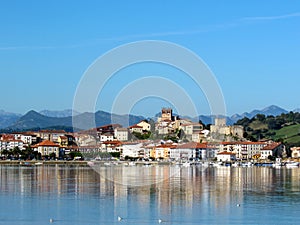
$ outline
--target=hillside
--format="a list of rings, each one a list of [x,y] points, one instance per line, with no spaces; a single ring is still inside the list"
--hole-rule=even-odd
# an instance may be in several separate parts
[[[60,127],[65,127],[70,130],[73,126],[73,119],[71,116],[65,117],[51,117],[43,115],[35,111],[31,110],[23,116],[18,119],[14,124],[10,126],[5,128],[8,131],[18,131],[34,129],[40,129]],[[77,121],[76,125],[78,125],[73,129],[89,129],[95,126],[101,126],[106,124],[115,123],[121,124],[121,125],[126,127],[138,123],[145,118],[141,116],[129,115],[120,115],[112,114],[102,111],[97,111],[95,114],[91,113],[83,113],[76,116],[73,118]],[[93,118],[95,118],[95,122],[91,122]]]
[[[267,116],[260,114],[258,114],[254,117],[250,119],[245,117],[239,120],[234,124],[244,126],[244,130],[245,132],[244,137],[250,140],[256,141],[264,139],[271,139],[275,141],[280,141],[286,144],[288,147],[293,146],[300,146],[300,113],[296,112],[289,112],[291,113],[282,114],[275,117],[273,116]]]

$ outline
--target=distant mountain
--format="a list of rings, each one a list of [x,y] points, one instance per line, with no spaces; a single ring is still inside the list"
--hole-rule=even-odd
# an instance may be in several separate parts
[[[263,114],[267,116],[270,115],[277,116],[283,113],[288,113],[288,111],[275,105],[271,105],[271,106],[265,108],[261,110],[257,110],[257,109],[250,112],[251,113],[246,112],[242,114],[234,114],[234,115],[230,117],[231,121],[234,123],[240,119],[246,117],[250,119],[257,115],[258,114]]]
[[[81,114],[80,113],[71,109],[67,109],[65,110],[58,111],[48,110],[43,110],[39,112],[41,114],[45,116],[52,117],[68,117],[74,115],[72,114],[77,115]]]
[[[15,130],[22,130],[35,129],[40,128],[40,129],[52,127],[62,127],[71,128],[73,125],[71,116],[65,117],[53,117],[45,116],[37,112],[32,110],[27,113],[23,116],[18,119],[13,125],[7,127],[6,129],[10,131]],[[141,116],[127,115],[120,115],[112,114],[102,111],[97,111],[95,114],[91,113],[83,113],[76,116],[74,118],[78,127],[74,128],[85,129],[89,129],[94,127],[94,124],[92,122],[93,117],[95,117],[95,123],[97,127],[107,124],[114,123],[118,123],[126,127],[138,123],[145,118]]]
[[[297,108],[292,111],[295,113],[297,112],[300,113],[300,108]]]
[[[7,127],[11,125],[17,121],[22,115],[20,114],[8,112],[1,110],[0,111],[0,129]]]

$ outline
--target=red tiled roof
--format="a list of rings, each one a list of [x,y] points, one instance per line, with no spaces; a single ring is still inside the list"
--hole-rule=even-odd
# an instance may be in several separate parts
[[[218,155],[237,155],[235,153],[223,151],[223,152],[218,153]]]
[[[144,128],[142,126],[134,125],[132,126],[129,127],[131,128]]]
[[[262,150],[273,150],[282,144],[280,143],[275,143],[277,142],[270,144],[264,147]]]
[[[42,142],[35,145],[33,147],[45,146],[58,147],[59,147],[59,144],[57,144],[53,142],[48,140],[46,140],[42,141]]]
[[[238,142],[221,142],[221,144],[226,145],[256,145],[267,144],[264,142],[254,142],[242,141],[244,142],[240,141]]]
[[[183,144],[178,146],[177,148],[187,149],[188,148],[192,149],[199,148],[208,148],[207,143],[203,143],[189,142],[190,143]]]

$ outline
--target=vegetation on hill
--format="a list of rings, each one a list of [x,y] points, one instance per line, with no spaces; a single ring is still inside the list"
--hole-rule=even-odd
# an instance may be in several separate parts
[[[282,142],[288,146],[286,147],[300,146],[300,113],[296,112],[291,112],[287,113],[284,113],[280,115],[276,116],[266,116],[262,114],[258,114],[250,119],[246,117],[237,121],[235,124],[244,126],[244,137],[250,140],[254,141],[258,141],[264,139],[269,139]]]

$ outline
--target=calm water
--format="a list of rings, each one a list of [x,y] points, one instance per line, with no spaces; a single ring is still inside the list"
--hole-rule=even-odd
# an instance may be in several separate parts
[[[203,171],[197,167],[185,168],[180,169],[167,166],[158,166],[146,168],[138,167],[123,167],[118,169],[110,167],[101,168],[100,175],[91,168],[82,166],[53,166],[25,167],[0,165],[0,224],[28,224],[33,225],[50,224],[49,219],[53,217],[53,224],[158,224],[158,219],[162,220],[162,224],[299,224],[300,216],[300,169],[246,168],[209,168]],[[147,176],[153,178],[157,175],[160,179],[155,183],[145,186],[136,184],[136,173],[140,178],[141,183],[147,184]],[[130,183],[131,181],[135,185],[121,185]],[[122,217],[122,221],[118,221],[118,216]]]

